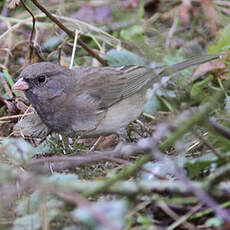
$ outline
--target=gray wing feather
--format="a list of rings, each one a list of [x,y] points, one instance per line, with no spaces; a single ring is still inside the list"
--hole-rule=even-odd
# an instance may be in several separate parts
[[[79,82],[79,88],[84,88],[83,86],[87,85],[88,93],[95,99],[99,100],[101,108],[107,108],[124,98],[126,98],[145,88],[153,87],[149,83],[154,77],[154,70],[149,68],[137,66],[125,66],[123,67],[116,67],[92,68],[84,69],[82,72],[81,78]]]
[[[140,93],[148,88],[152,87],[153,83],[164,75],[172,74],[193,65],[200,64],[220,57],[217,55],[208,55],[210,56],[199,57],[171,66],[153,69],[145,67],[137,66],[111,67],[81,67],[73,68],[71,71],[76,80],[76,87],[75,92],[77,92],[73,99],[80,110],[82,114],[79,118],[75,118],[76,121],[74,125],[74,129],[83,130],[91,128],[92,129],[96,128],[103,118],[107,109],[121,100],[129,97],[136,93]],[[82,95],[86,98],[83,100]]]
[[[131,67],[126,71],[123,74],[123,76],[127,79],[125,87],[123,89],[122,94],[124,98],[128,97],[143,89],[149,88],[153,86],[152,85],[151,83],[154,78],[155,75],[153,69],[151,69],[144,67],[140,67],[134,66],[133,68]]]

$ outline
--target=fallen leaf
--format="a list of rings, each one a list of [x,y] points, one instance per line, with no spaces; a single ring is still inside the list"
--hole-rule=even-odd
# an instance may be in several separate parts
[[[112,12],[111,10],[108,6],[104,6],[94,7],[90,5],[86,5],[86,6],[81,7],[77,12],[72,15],[72,17],[89,23],[93,23],[104,24],[105,22],[107,23],[112,20],[112,15],[111,17]]]
[[[121,5],[125,8],[128,9],[137,9],[138,8],[140,4],[140,0],[127,0],[123,2],[122,3]]]
[[[96,149],[103,150],[110,148],[118,144],[119,140],[118,136],[114,134],[112,134],[108,136],[105,136],[99,144]]]
[[[185,0],[183,0],[183,1],[180,8],[179,15],[180,21],[183,25],[187,25],[191,24],[192,20],[191,19],[192,14],[191,16],[193,9],[191,3],[191,1]]]
[[[221,71],[225,69],[226,67],[224,63],[220,60],[213,60],[213,61],[206,63],[200,65],[196,68],[191,77],[191,82],[192,82],[198,79],[202,76],[208,73],[208,72]]]
[[[34,108],[30,106],[28,106],[24,103],[21,101],[17,101],[16,104],[17,109],[21,112],[20,113],[24,114],[25,112],[30,113],[31,112],[35,112]]]
[[[14,115],[18,114],[19,111],[18,110],[14,102],[12,102],[8,100],[4,100],[4,102],[7,107],[10,114],[10,115]]]
[[[20,0],[7,0],[6,3],[7,8],[13,9],[14,8],[20,4]]]
[[[203,12],[209,23],[211,31],[211,35],[214,36],[215,36],[217,31],[220,24],[220,19],[217,10],[216,10],[214,2],[211,0],[204,0],[200,1],[203,11]]]
[[[4,103],[5,99],[4,98],[0,96],[0,108],[4,106],[5,105],[5,101]]]
[[[43,138],[47,136],[49,132],[49,130],[47,126],[43,123],[37,114],[32,114],[24,117],[14,126],[13,133],[14,136],[22,136],[38,138]]]

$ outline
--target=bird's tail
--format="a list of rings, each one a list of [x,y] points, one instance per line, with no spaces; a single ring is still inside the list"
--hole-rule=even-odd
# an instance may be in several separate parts
[[[220,55],[208,55],[204,56],[192,58],[188,60],[184,61],[180,63],[169,66],[167,66],[163,67],[161,73],[160,71],[160,76],[169,76],[175,73],[183,70],[192,66],[197,65],[214,60],[220,58]]]

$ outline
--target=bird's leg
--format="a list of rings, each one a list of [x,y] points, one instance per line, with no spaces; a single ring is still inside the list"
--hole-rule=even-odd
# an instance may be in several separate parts
[[[66,153],[65,141],[64,143],[63,138],[61,134],[58,134],[59,140],[61,141],[63,149],[63,153],[66,154],[67,152]]]
[[[63,136],[60,134],[58,134],[59,140],[61,141],[63,149],[63,153],[66,154],[70,151],[66,151],[69,150],[71,151],[75,149],[71,146],[72,141],[73,142],[71,138],[64,136]],[[68,148],[65,147],[68,146]]]

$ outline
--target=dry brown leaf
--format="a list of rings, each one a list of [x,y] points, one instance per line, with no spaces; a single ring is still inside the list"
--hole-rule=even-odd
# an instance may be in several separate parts
[[[160,19],[164,21],[168,20],[172,20],[174,18],[175,14],[177,14],[178,11],[180,11],[180,6],[177,6],[171,9],[172,10],[167,11],[164,13],[160,14]]]
[[[179,14],[180,20],[183,25],[187,25],[191,23],[191,14],[193,9],[190,1],[188,0],[183,0],[183,1],[181,5]]]
[[[34,108],[30,106],[28,106],[21,101],[16,101],[16,105],[17,109],[21,112],[20,113],[24,114],[26,111],[28,113],[35,112]]]
[[[14,115],[18,114],[19,111],[18,110],[14,102],[8,101],[10,100],[6,100],[4,101],[6,106],[7,106],[8,110],[8,112],[11,114],[9,115]]]
[[[110,147],[117,145],[117,144],[119,141],[118,137],[116,136],[118,135],[112,134],[111,135],[105,136],[104,135],[98,144],[95,149],[100,150],[104,150],[109,148]],[[82,138],[77,141],[78,144],[88,145],[90,146],[94,145],[98,138]]]
[[[213,61],[199,65],[194,72],[191,77],[191,82],[192,82],[198,79],[205,74],[209,72],[220,71],[220,70],[223,71],[226,67],[224,63],[220,60],[215,60]]]
[[[37,114],[32,114],[24,117],[14,126],[13,133],[14,136],[21,136],[39,138],[43,138],[47,136],[49,132],[49,130],[47,126],[43,123]]]
[[[199,2],[201,2],[201,7],[202,5],[203,12],[209,23],[211,31],[212,36],[215,36],[218,29],[220,23],[220,19],[214,3],[212,0],[203,0]]]
[[[106,22],[110,22],[112,18],[112,12],[109,6],[105,6],[93,7],[89,5],[84,5],[86,6],[81,7],[78,11],[71,16],[71,17],[76,18],[83,21],[90,23],[94,23],[103,24],[106,20]]]
[[[121,5],[125,8],[128,9],[137,9],[138,8],[140,4],[140,0],[127,0],[123,2],[122,3]]]
[[[20,0],[7,0],[6,3],[7,8],[13,9],[14,8],[20,4]]]
[[[119,140],[117,135],[113,134],[112,134],[108,136],[106,136],[104,137],[97,147],[97,149],[102,150],[104,150],[112,147],[118,144]]]

